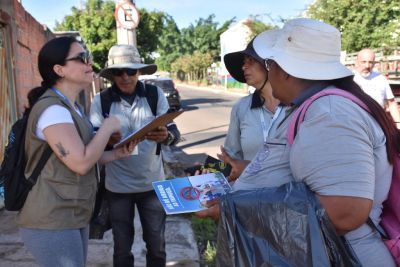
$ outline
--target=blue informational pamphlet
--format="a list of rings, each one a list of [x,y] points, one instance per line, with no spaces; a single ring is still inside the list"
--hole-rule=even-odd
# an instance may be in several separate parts
[[[194,212],[206,209],[205,203],[210,200],[217,199],[227,192],[231,190],[230,186],[224,175],[219,172],[214,173],[204,174],[201,175],[176,178],[169,180],[153,182],[153,186],[158,197],[163,206],[166,213],[171,214]]]

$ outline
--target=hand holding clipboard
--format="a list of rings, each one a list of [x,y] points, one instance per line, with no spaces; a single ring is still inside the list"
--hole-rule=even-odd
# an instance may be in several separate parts
[[[148,133],[153,131],[157,129],[160,126],[164,126],[171,122],[177,117],[185,111],[183,110],[179,110],[181,111],[176,111],[169,113],[167,113],[155,118],[154,120],[148,123],[138,130],[130,134],[126,137],[121,140],[121,141],[114,145],[114,149],[122,146],[132,140],[142,140]]]

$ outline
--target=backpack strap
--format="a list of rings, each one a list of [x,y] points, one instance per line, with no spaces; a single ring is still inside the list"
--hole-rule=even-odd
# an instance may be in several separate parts
[[[151,109],[154,116],[157,116],[157,112],[158,96],[158,89],[156,86],[149,84],[145,84],[145,96],[148,103]]]
[[[336,95],[344,97],[350,100],[355,103],[368,112],[370,112],[366,104],[358,98],[352,94],[348,92],[341,89],[335,88],[326,89],[319,92],[315,94],[303,102],[299,108],[295,112],[291,121],[289,125],[287,134],[288,142],[291,146],[293,143],[296,135],[302,122],[304,121],[305,114],[311,104],[316,100],[321,97],[329,95]]]
[[[145,89],[145,96],[148,103],[151,109],[154,116],[157,116],[158,95],[158,90],[157,86],[156,86],[149,84],[144,83]],[[157,143],[156,154],[156,155],[160,155],[161,149],[161,144]]]
[[[39,175],[50,157],[53,151],[49,145],[46,145],[46,147],[38,163],[34,169],[31,175],[27,180],[31,185],[33,187],[36,183]]]
[[[103,117],[106,118],[110,115],[109,114],[112,102],[117,100],[115,99],[114,98],[113,100],[111,87],[100,92],[100,98],[102,113]]]

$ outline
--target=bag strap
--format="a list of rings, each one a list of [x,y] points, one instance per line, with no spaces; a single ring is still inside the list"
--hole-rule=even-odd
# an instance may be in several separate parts
[[[158,95],[158,90],[157,86],[156,86],[149,84],[144,83],[145,89],[145,96],[148,103],[151,109],[154,116],[157,116]],[[161,144],[157,142],[156,155],[160,155],[161,151]]]
[[[381,235],[382,239],[386,239],[385,240],[389,239],[385,232],[381,228],[376,225],[375,224],[369,216],[366,223],[367,223],[368,227],[369,226],[373,229],[374,229]]]
[[[288,144],[292,145],[298,130],[301,124],[304,120],[305,114],[311,104],[316,100],[321,97],[329,95],[336,95],[344,97],[350,100],[362,108],[369,113],[370,113],[368,106],[357,97],[350,93],[341,89],[335,88],[330,89],[326,89],[319,92],[315,94],[309,98],[305,101],[303,103],[296,111],[289,125],[287,134],[288,138]],[[377,230],[379,234],[380,234],[382,238],[387,238],[386,234],[380,228],[375,225],[369,216],[366,223],[373,229]]]
[[[156,86],[149,84],[144,84],[145,86],[145,93],[146,99],[151,109],[154,116],[158,115],[157,114],[158,96],[158,89]]]
[[[100,98],[102,113],[103,117],[106,118],[109,116],[111,105],[113,101],[111,93],[111,88],[108,88],[100,92]]]
[[[40,173],[44,167],[51,155],[53,151],[49,145],[46,145],[46,147],[38,163],[34,169],[31,175],[27,180],[32,186],[36,184],[38,177]]]
[[[302,122],[304,121],[305,114],[311,104],[316,100],[321,97],[329,95],[336,95],[344,97],[350,100],[355,103],[368,112],[370,112],[368,106],[358,98],[352,94],[348,92],[341,89],[335,88],[326,89],[319,92],[315,94],[303,102],[299,108],[295,112],[291,121],[289,125],[287,134],[288,142],[291,146],[293,143],[296,135]]]

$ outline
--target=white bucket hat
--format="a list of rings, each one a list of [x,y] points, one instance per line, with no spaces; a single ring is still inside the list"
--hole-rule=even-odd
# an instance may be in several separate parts
[[[141,62],[141,59],[137,48],[131,45],[115,45],[110,48],[108,55],[108,60],[105,68],[101,70],[99,75],[109,80],[112,80],[112,76],[111,69],[119,69],[123,68],[140,70],[141,74],[152,74],[156,72],[157,66],[153,64],[145,64]]]
[[[254,41],[254,49],[260,56],[267,59],[271,59],[278,63],[283,70],[294,77],[312,80],[331,80],[346,77],[354,74],[340,62],[341,42],[341,34],[335,27],[316,20],[304,18],[300,18],[291,20],[285,23],[278,36],[275,44],[271,49],[261,38]]]

